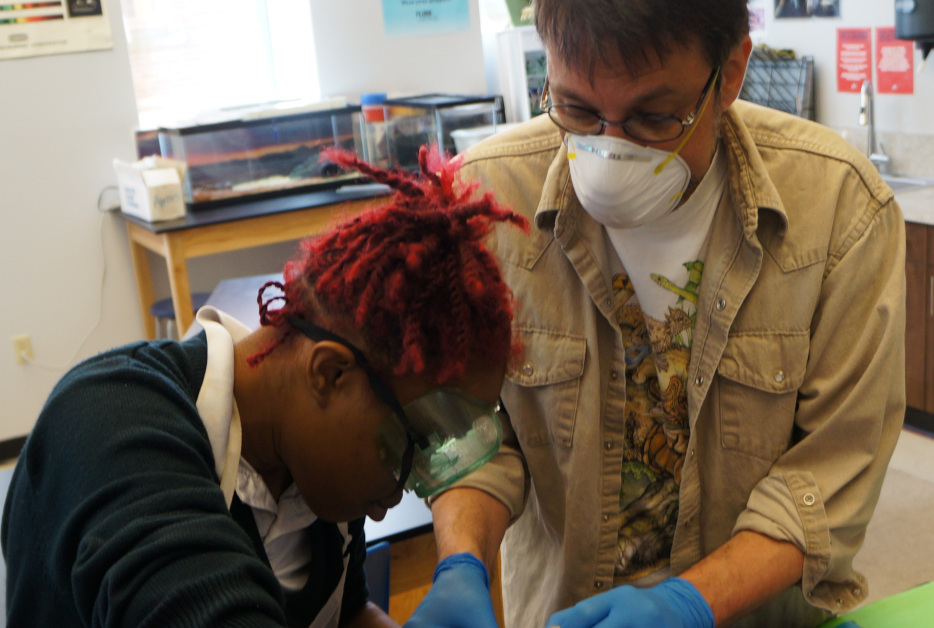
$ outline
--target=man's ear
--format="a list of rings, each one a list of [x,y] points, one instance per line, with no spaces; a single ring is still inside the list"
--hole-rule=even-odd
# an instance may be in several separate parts
[[[346,374],[352,369],[358,366],[351,350],[341,343],[330,341],[319,341],[314,344],[307,355],[306,370],[306,375],[311,392],[321,406],[325,406],[332,395],[348,384]]]
[[[743,39],[730,53],[721,70],[720,106],[721,112],[726,110],[738,97],[742,87],[749,57],[752,49],[752,43],[750,38],[747,34]]]

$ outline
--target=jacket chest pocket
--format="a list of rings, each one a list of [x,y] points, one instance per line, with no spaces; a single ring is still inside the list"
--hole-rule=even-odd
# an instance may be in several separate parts
[[[574,426],[578,410],[582,376],[586,354],[586,342],[583,338],[546,331],[519,328],[517,331],[523,345],[522,357],[511,363],[506,375],[507,384],[503,391],[503,400],[520,445],[524,448],[544,445],[550,442],[568,447],[573,443]]]
[[[798,391],[804,379],[809,349],[809,339],[806,331],[796,332],[744,334],[730,339],[720,360],[716,404],[719,420],[721,445],[726,449],[773,461],[791,446]]]

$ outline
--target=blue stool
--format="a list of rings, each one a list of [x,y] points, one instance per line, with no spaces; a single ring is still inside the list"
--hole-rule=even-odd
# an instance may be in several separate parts
[[[150,313],[156,320],[156,339],[161,338],[178,339],[178,333],[175,329],[175,322],[176,318],[172,299],[170,297],[159,300],[150,307]],[[195,312],[206,303],[210,293],[193,293],[191,296],[193,311]]]

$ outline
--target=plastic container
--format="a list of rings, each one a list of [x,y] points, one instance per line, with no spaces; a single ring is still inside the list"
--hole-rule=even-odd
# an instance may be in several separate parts
[[[482,126],[464,129],[458,129],[451,132],[457,152],[462,152],[474,145],[496,133],[501,132],[513,127],[517,126],[517,123],[502,123],[502,124]]]
[[[345,170],[330,162],[320,162],[319,155],[324,148],[336,145],[355,152],[363,159],[365,149],[363,119],[360,106],[346,106],[335,109],[308,109],[292,112],[277,110],[255,113],[237,119],[206,124],[158,129],[161,155],[185,162],[188,169],[184,187],[185,202],[193,210],[263,197],[327,189],[362,180],[358,172]]]
[[[384,104],[386,100],[386,93],[369,93],[361,95],[361,108],[364,122],[365,134],[365,158],[368,162],[383,168],[389,167]]]
[[[470,96],[446,94],[428,94],[411,97],[387,99],[384,103],[384,116],[386,125],[389,166],[413,169],[418,168],[417,157],[419,148],[426,144],[436,144],[443,150],[453,154],[458,151],[451,132],[461,129],[500,124],[503,120],[502,98],[498,96]]]

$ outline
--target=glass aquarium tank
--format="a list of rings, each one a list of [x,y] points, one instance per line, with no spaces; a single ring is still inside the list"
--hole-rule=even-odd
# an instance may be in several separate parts
[[[186,162],[188,175],[184,185],[185,199],[190,209],[207,208],[240,201],[337,187],[361,181],[363,177],[356,171],[346,170],[329,161],[321,161],[320,154],[325,148],[336,145],[365,157],[361,107],[352,105],[337,108],[319,109],[282,113],[276,111],[251,113],[236,119],[188,126],[162,127],[157,131],[161,155]]]
[[[456,154],[457,150],[451,131],[499,124],[504,121],[502,96],[468,96],[448,94],[428,94],[411,97],[386,99],[383,103],[385,131],[384,135],[386,144],[385,150],[390,166],[411,169],[418,169],[417,157],[419,148],[426,144],[434,144],[451,154]]]

